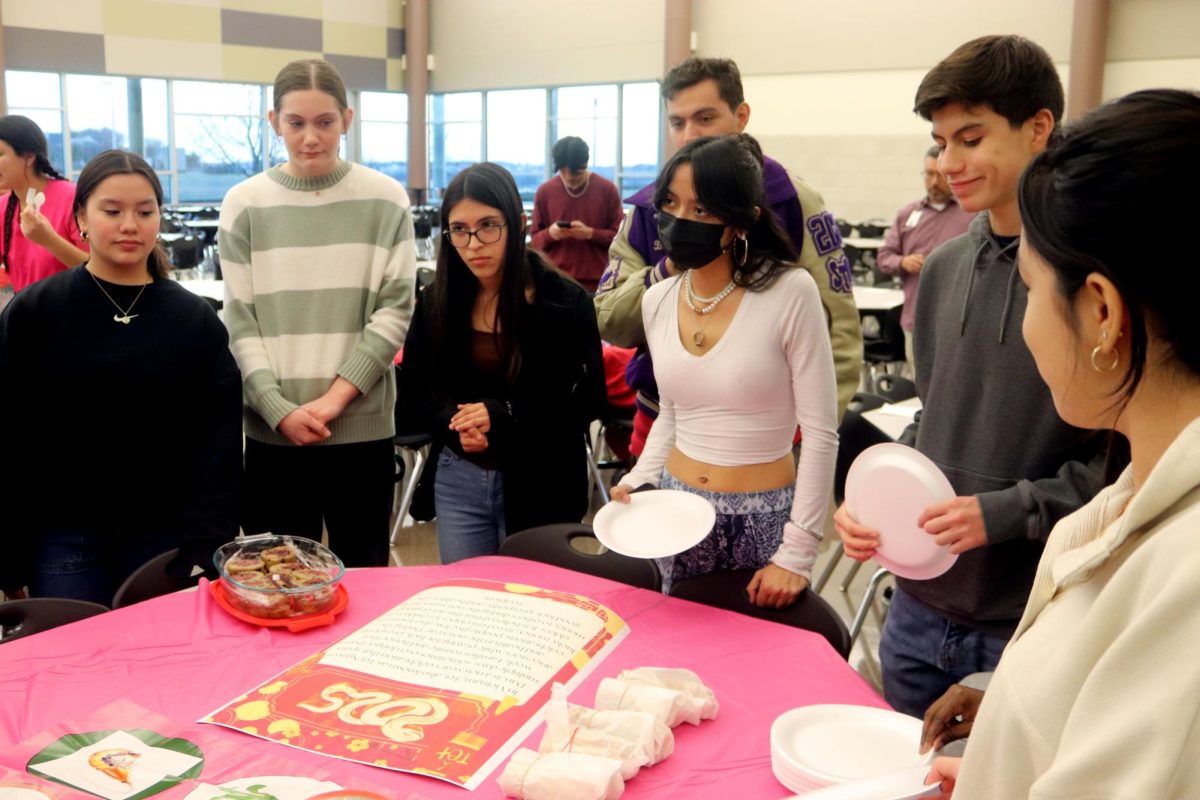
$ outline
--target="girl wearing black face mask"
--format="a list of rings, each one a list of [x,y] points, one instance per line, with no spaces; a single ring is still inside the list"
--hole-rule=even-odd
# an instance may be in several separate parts
[[[677,152],[659,175],[654,200],[659,212],[659,238],[680,275],[652,286],[643,297],[643,320],[660,394],[660,411],[638,465],[613,492],[613,501],[628,502],[630,489],[645,484],[688,491],[707,497],[717,510],[717,521],[709,535],[691,550],[659,561],[666,592],[675,581],[720,570],[754,570],[746,588],[751,600],[761,606],[784,608],[807,586],[828,507],[836,455],[836,385],[826,316],[815,282],[806,270],[790,268],[797,254],[764,203],[761,152],[752,137],[741,135],[696,139]],[[803,429],[804,444],[798,465],[791,452],[797,424]]]

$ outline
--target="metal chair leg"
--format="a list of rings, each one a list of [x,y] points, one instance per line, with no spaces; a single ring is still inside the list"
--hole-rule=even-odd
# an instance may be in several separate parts
[[[869,610],[875,598],[879,585],[890,573],[887,569],[881,567],[874,573],[870,579],[863,597],[849,630],[851,645],[855,642],[862,628]]]
[[[844,553],[844,547],[840,539],[830,554],[830,558],[815,582],[813,583],[812,590],[819,594],[823,589],[831,576]]]
[[[610,499],[609,494],[604,485],[604,481],[596,462],[590,437],[585,434],[585,440],[586,456],[590,473],[595,485],[601,496],[603,504],[607,504]]]
[[[854,561],[851,566],[850,570],[843,579],[839,590],[844,593],[847,592],[850,585],[854,579],[862,564],[862,562]]]
[[[403,489],[398,507],[396,509],[393,525],[389,539],[389,546],[394,547],[399,537],[400,531],[409,512],[413,498],[428,456],[429,446],[425,446],[412,452],[413,463],[411,469],[407,469],[403,480]]]

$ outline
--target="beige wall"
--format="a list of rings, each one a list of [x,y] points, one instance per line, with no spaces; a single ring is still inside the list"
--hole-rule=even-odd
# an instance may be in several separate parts
[[[1066,81],[1074,0],[786,0],[694,0],[694,26],[698,55],[731,57],[739,63],[752,113],[748,130],[762,140],[765,150],[817,186],[836,215],[855,221],[876,217],[891,218],[898,207],[921,194],[921,155],[929,144],[928,125],[912,113],[912,99],[923,73],[960,43],[983,34],[1008,32],[1029,36],[1048,50]],[[473,0],[439,0],[431,5],[432,92],[653,79],[661,76],[663,15],[662,0],[572,0],[552,7],[539,0],[506,0],[502,5]],[[1105,99],[1150,86],[1200,87],[1200,0],[1111,0],[1109,60],[1105,73]],[[464,24],[486,13],[487,25]]]
[[[402,89],[402,0],[2,0],[6,67],[15,69],[271,83],[280,67],[296,58],[323,57],[336,65],[351,88]]]
[[[890,220],[900,206],[921,195],[920,158],[929,144],[928,124],[912,113],[912,99],[924,72],[959,44],[977,36],[999,32],[1018,33],[1038,41],[1052,56],[1066,85],[1073,0],[1007,0],[1001,3],[976,0],[841,0],[837,5],[809,0],[695,0],[698,55],[731,57],[739,63],[752,112],[748,131],[762,140],[764,150],[818,187],[834,214],[852,221],[881,217]],[[1104,93],[1106,99],[1151,86],[1200,87],[1200,3],[1195,0],[1113,0]],[[750,28],[746,19],[767,19],[771,23]]]
[[[664,13],[661,0],[568,0],[559,4],[521,0],[488,1],[477,0],[436,0],[430,4],[430,51],[434,56],[434,69],[430,75],[430,92],[572,84],[585,84],[653,80],[661,74]]]

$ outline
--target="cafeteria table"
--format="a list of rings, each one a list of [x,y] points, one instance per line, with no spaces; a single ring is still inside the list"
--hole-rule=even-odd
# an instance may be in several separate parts
[[[903,304],[904,298],[902,289],[854,285],[852,289],[855,302],[861,315],[869,313],[877,313]]]
[[[843,244],[848,245],[862,251],[876,251],[882,247],[887,241],[881,237],[843,237]]]
[[[922,408],[921,399],[914,397],[897,403],[890,403],[878,408],[863,412],[862,417],[894,440],[899,439],[903,432],[913,421],[917,412]]]
[[[631,632],[570,696],[573,702],[591,706],[599,680],[638,666],[685,667],[694,670],[715,692],[721,707],[717,720],[675,728],[675,753],[660,765],[644,769],[627,784],[625,797],[778,798],[792,794],[771,775],[769,729],[776,716],[795,707],[823,703],[844,703],[887,708],[886,704],[820,635],[531,561],[496,556],[472,559],[449,565],[353,570],[344,579],[351,602],[333,625],[296,633],[238,622],[219,608],[205,589],[164,596],[0,646],[0,751],[56,724],[123,697],[185,726],[353,631],[420,590],[445,579],[468,578],[513,582],[575,592],[610,607],[626,621]],[[245,750],[260,748],[330,772],[346,786],[353,777],[394,790],[397,798],[464,798],[464,789],[435,779],[334,760],[208,724],[204,730]],[[472,796],[502,798],[495,772]],[[523,746],[536,748],[543,732],[540,726]]]

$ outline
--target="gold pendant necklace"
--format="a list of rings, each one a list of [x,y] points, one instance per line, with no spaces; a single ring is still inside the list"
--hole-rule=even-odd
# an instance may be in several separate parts
[[[120,305],[113,299],[93,273],[92,274],[89,269],[88,273],[101,291],[105,296],[117,309],[120,314],[114,314],[113,321],[128,325],[136,317],[141,315],[130,313],[151,281],[148,281],[143,285],[134,299],[126,309],[122,309]]]

